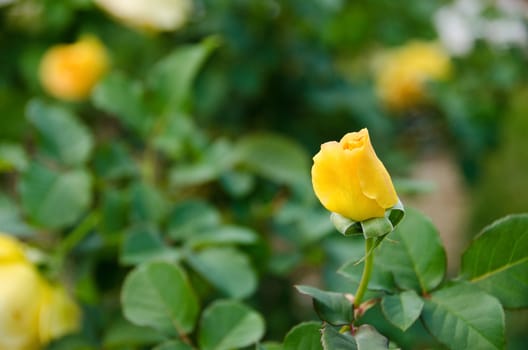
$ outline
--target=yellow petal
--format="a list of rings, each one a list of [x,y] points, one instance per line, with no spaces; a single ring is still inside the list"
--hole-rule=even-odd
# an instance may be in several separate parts
[[[0,266],[0,349],[19,350],[35,350],[40,349],[38,338],[38,319],[40,288],[38,273],[31,264],[24,263],[13,263]]]
[[[385,214],[385,210],[395,205],[398,199],[389,175],[382,163],[377,157],[372,147],[367,129],[346,134],[339,143],[334,141],[323,144],[319,153],[314,156],[314,163],[312,169],[312,182],[315,193],[324,207],[331,211],[353,220],[360,221],[376,217],[381,217]]]
[[[19,262],[24,262],[27,260],[24,252],[23,245],[17,240],[13,237],[9,236],[10,235],[0,233],[0,264],[6,263]]]
[[[397,195],[391,180],[390,176],[382,163],[377,156],[371,144],[368,132],[366,129],[362,129],[366,131],[365,138],[364,151],[360,153],[360,164],[358,173],[360,186],[363,194],[369,198],[374,199],[382,208],[387,209],[391,207],[397,203],[398,199]]]
[[[51,340],[72,332],[79,328],[80,318],[80,312],[78,307],[62,287],[57,285],[53,286],[46,281],[41,281],[43,292],[41,300],[41,307],[39,317],[39,334],[41,343],[45,345]]]

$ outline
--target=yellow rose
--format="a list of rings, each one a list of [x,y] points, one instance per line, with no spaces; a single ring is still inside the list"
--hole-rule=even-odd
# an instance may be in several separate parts
[[[44,279],[40,275],[37,270],[25,256],[23,245],[16,239],[8,235],[0,233],[0,350],[36,350],[40,349],[53,339],[75,330],[79,327],[79,319],[80,313],[78,307],[61,286],[52,286]]]
[[[20,262],[26,261],[26,258],[24,252],[23,246],[14,238],[8,235],[0,233],[0,265],[7,263]]]
[[[415,105],[425,100],[426,96],[425,85],[426,81],[436,81],[445,79],[449,76],[451,69],[450,59],[446,52],[439,45],[432,43],[414,41],[404,46],[390,51],[378,62],[376,73],[376,87],[378,95],[382,101],[389,109],[398,110],[406,109]]]
[[[44,55],[41,61],[39,71],[41,83],[44,89],[50,94],[57,98],[70,101],[78,101],[87,98],[95,85],[101,78],[108,68],[108,59],[106,51],[102,43],[95,37],[88,36],[81,39],[77,42],[70,44],[56,45],[49,49]]]
[[[41,289],[41,281],[37,271],[29,263],[11,263],[0,265],[0,349],[11,350],[35,350],[40,349],[38,315],[39,317]]]
[[[80,318],[80,312],[78,307],[61,286],[53,286],[44,281],[42,291],[41,307],[39,317],[39,334],[41,343],[46,344],[51,340],[72,332],[79,328]]]
[[[328,142],[321,145],[321,150],[313,158],[314,162],[311,172],[314,191],[324,207],[330,211],[355,221],[361,221],[376,217],[383,217],[386,209],[390,208],[398,202],[398,198],[392,183],[390,176],[382,163],[377,157],[371,144],[367,128],[360,131],[346,134],[339,143],[334,141]]]
[[[184,25],[192,10],[192,0],[95,0],[95,3],[117,19],[132,27],[142,29],[158,31],[170,31],[175,30]]]

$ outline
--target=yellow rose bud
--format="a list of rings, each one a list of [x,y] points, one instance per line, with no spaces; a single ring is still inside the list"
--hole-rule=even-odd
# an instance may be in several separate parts
[[[41,307],[39,317],[39,334],[41,343],[45,344],[54,339],[77,330],[80,322],[80,312],[78,307],[61,286],[55,286],[49,285],[46,281],[42,281],[42,288],[43,292],[41,302]]]
[[[334,141],[328,142],[321,145],[321,150],[313,158],[314,162],[311,172],[314,191],[324,207],[330,211],[355,221],[361,221],[376,217],[383,217],[386,209],[390,208],[398,202],[398,198],[389,174],[382,163],[377,157],[371,144],[367,128],[360,131],[346,134],[339,143]]]
[[[389,109],[398,110],[406,109],[426,100],[425,82],[429,81],[436,81],[445,79],[449,76],[451,69],[450,59],[446,52],[437,44],[424,42],[414,41],[404,46],[390,51],[378,62],[378,66],[376,72],[376,86],[377,92],[381,100]]]
[[[0,233],[0,265],[7,263],[22,262],[26,261],[26,258],[23,247],[16,239],[8,235]]]
[[[40,278],[37,271],[29,263],[13,263],[0,265],[0,349],[11,350],[36,350],[41,349],[38,336],[38,318],[39,312],[41,291]]]
[[[48,93],[57,98],[70,101],[77,101],[85,99],[89,96],[94,86],[101,78],[108,68],[108,59],[106,51],[103,45],[97,38],[89,36],[81,39],[77,43],[69,44],[57,45],[49,49],[44,55],[41,61],[39,70],[40,78],[43,87]]]

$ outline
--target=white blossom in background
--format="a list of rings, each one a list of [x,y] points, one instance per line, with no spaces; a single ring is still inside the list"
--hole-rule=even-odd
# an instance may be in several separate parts
[[[192,0],[95,0],[96,4],[114,17],[128,25],[136,28],[159,31],[172,31],[177,29],[184,25],[190,15],[192,8]]]
[[[496,0],[496,6],[505,13],[512,15],[517,15],[528,16],[528,2],[525,0]]]
[[[488,20],[483,30],[483,35],[492,45],[499,46],[517,46],[521,47],[527,45],[528,35],[524,24],[521,20],[512,18],[510,19],[506,18],[504,19],[500,19]]]
[[[454,56],[462,56],[470,52],[473,48],[476,35],[475,24],[470,22],[471,18],[451,7],[443,7],[436,12],[434,16],[434,21],[437,32],[442,43],[447,50]]]
[[[453,56],[463,56],[471,52],[477,39],[482,39],[497,47],[506,47],[513,46],[524,47],[528,46],[528,33],[522,18],[528,14],[528,6],[523,0],[500,0],[494,1],[472,0],[458,0],[450,4],[442,7],[434,14],[434,24],[441,42]],[[491,18],[483,17],[484,10],[490,6],[495,6],[499,13],[499,17]]]

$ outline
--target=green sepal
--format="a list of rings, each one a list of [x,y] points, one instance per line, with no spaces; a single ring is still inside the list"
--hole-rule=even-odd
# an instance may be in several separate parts
[[[393,231],[396,226],[400,223],[404,216],[405,210],[401,200],[398,199],[398,202],[392,207],[385,211],[385,216],[380,218],[373,218],[362,221],[355,221],[333,212],[330,217],[332,222],[338,231],[345,236],[349,236],[362,234],[366,238],[378,237],[380,242],[388,233]]]
[[[394,227],[388,217],[383,217],[381,218],[374,218],[366,220],[361,222],[362,232],[365,239],[371,238],[375,238],[379,237],[384,236],[393,231]]]

